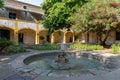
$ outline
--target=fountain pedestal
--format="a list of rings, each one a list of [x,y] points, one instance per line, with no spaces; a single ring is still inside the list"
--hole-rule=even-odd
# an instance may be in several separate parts
[[[67,59],[66,54],[62,53],[61,54],[60,53],[55,61],[57,63],[65,63],[69,62],[68,57]]]
[[[61,43],[60,48],[60,50],[65,51],[63,50],[67,50],[67,45],[65,43]]]
[[[66,54],[64,53],[60,53],[62,54],[59,54],[57,58],[50,64],[49,65],[53,68],[59,70],[67,70],[73,68],[75,65],[70,61],[69,60]]]

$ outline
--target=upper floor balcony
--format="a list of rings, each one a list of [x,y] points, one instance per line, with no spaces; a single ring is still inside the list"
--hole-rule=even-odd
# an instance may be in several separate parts
[[[38,30],[38,31],[44,29],[42,25],[43,24],[41,24],[37,22],[28,21],[24,20],[20,20],[7,18],[0,17],[0,26],[3,27],[9,28],[13,30],[18,30],[18,31],[22,29],[31,29],[35,31]]]
[[[23,20],[12,19],[8,18],[0,17],[0,38],[4,38],[4,37],[16,43],[16,44],[20,43],[24,43],[26,44],[31,43],[35,44],[34,43],[38,44],[39,42],[39,35],[41,30],[45,30],[44,29],[43,25],[37,22],[35,22]]]
[[[36,31],[36,30],[40,31],[39,30],[43,29],[42,25],[38,23],[41,19],[42,21],[42,18],[43,12],[39,6],[36,6],[31,4],[25,3],[19,1],[13,0],[4,0],[4,6],[1,10],[0,8],[0,27],[6,27],[17,31],[18,29],[18,31],[24,28],[25,30],[25,28],[28,29],[28,28]]]
[[[38,44],[39,42],[39,37],[40,31],[44,29],[42,25],[42,24],[39,23],[40,19],[41,21],[42,19],[43,12],[39,6],[36,6],[31,4],[25,3],[15,0],[4,0],[4,7],[1,9],[0,7],[0,39],[2,38],[6,38],[16,43],[26,43],[24,44],[30,43],[34,43]]]

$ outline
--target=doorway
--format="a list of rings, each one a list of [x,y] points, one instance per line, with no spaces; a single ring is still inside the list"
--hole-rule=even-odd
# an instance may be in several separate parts
[[[50,37],[51,36],[47,35],[47,42],[50,42]]]
[[[18,40],[19,38],[19,43],[22,44],[24,43],[24,34],[23,33],[19,33]]]

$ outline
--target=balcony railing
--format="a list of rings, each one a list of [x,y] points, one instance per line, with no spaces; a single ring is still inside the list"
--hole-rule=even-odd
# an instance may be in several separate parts
[[[16,29],[14,28],[18,27],[18,30],[25,28],[29,28],[35,30],[36,30],[37,24],[36,22],[29,21],[21,20],[17,20],[6,18],[1,18],[0,16],[0,26],[2,27],[6,27],[14,29]],[[43,30],[44,29],[42,24],[39,24],[38,27],[39,30]],[[18,25],[16,26],[16,23]]]
[[[19,21],[18,22],[18,29],[26,28],[30,28],[36,30],[36,23],[31,22]]]
[[[15,20],[11,20],[6,18],[0,18],[0,25],[12,28],[13,30],[15,27]]]

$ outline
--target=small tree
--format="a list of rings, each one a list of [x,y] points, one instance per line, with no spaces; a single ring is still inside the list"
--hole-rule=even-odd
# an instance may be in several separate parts
[[[4,4],[3,0],[0,0],[0,8],[2,8]]]
[[[111,31],[115,31],[120,30],[120,4],[116,2],[118,1],[114,0],[103,0],[97,1],[99,0],[95,0],[91,2],[86,4],[79,9],[77,13],[74,14],[73,19],[72,19],[74,23],[74,27],[73,28],[76,33],[85,32],[90,32],[88,31],[96,32],[100,42],[101,42],[102,45],[106,45],[105,43]],[[104,39],[103,37],[104,34]]]
[[[13,44],[13,43],[5,38],[1,39],[0,40],[0,52],[1,52],[7,47]]]

